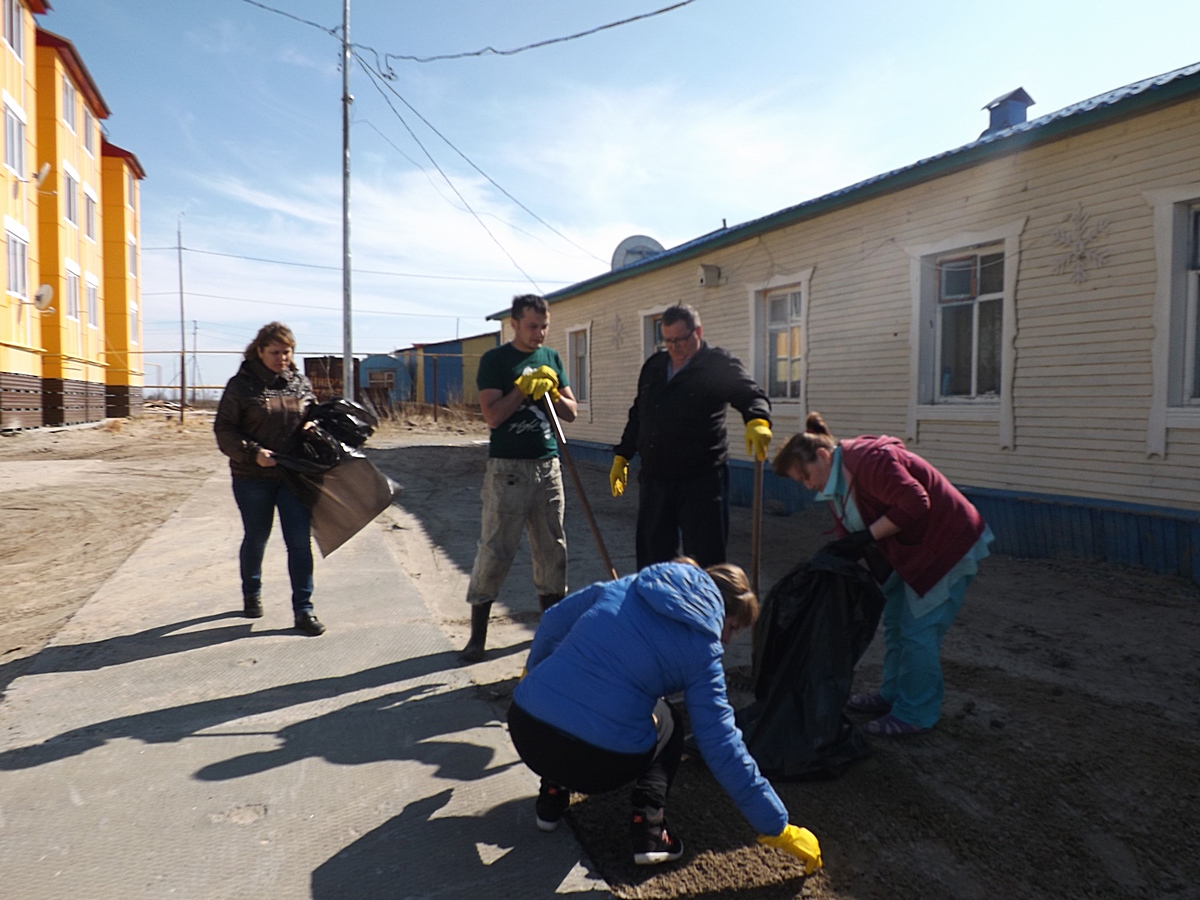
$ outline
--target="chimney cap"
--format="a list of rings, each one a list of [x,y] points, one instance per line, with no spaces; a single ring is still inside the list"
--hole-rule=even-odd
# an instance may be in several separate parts
[[[1032,105],[1036,102],[1022,87],[1018,88],[1003,95],[986,104],[983,109],[990,110],[994,109],[1007,102],[1013,102],[1023,104],[1027,106]]]

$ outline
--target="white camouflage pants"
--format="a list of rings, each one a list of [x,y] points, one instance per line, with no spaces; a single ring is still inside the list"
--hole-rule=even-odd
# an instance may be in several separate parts
[[[559,459],[531,460],[489,458],[481,492],[482,510],[481,535],[467,593],[467,601],[473,605],[494,601],[509,572],[524,529],[531,549],[534,584],[539,595],[566,595],[567,549],[563,524],[564,494]]]

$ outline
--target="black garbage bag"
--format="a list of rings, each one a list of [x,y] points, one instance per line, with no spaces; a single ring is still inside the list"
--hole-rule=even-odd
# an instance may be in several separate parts
[[[357,454],[347,457],[325,472],[307,473],[285,468],[283,472],[294,492],[310,511],[313,537],[322,555],[326,557],[356,534],[389,506],[400,488],[363,456]]]
[[[306,411],[305,420],[314,422],[337,440],[349,447],[357,449],[365,444],[379,424],[376,416],[365,407],[355,401],[342,397],[336,397],[330,400],[311,405]]]
[[[861,730],[845,716],[843,708],[850,695],[854,667],[873,638],[885,601],[870,573],[853,561],[823,553],[793,569],[769,591],[755,628],[753,671],[755,701],[736,714],[748,749],[766,776],[783,781],[839,777],[848,764],[872,752]]]
[[[322,555],[326,557],[356,534],[390,505],[399,487],[373,465],[359,449],[373,433],[378,421],[373,414],[355,402],[343,397],[309,406],[305,424],[298,432],[289,453],[275,455],[284,478],[310,512],[313,536]]]

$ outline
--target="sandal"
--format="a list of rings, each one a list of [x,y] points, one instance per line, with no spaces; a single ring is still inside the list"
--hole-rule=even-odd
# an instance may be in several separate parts
[[[868,693],[853,693],[845,704],[847,709],[856,712],[875,714],[879,715],[890,712],[892,704],[877,691]]]
[[[928,733],[932,729],[912,725],[897,718],[890,713],[867,723],[862,728],[869,734],[882,737],[892,737],[914,735]]]

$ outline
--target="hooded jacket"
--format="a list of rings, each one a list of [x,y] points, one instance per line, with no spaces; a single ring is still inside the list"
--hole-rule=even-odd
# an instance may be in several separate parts
[[[270,478],[281,477],[274,467],[257,466],[255,458],[259,449],[264,448],[283,454],[289,451],[309,405],[315,402],[315,396],[306,377],[292,367],[279,374],[274,373],[258,359],[245,359],[238,371],[228,382],[220,400],[214,423],[214,430],[220,450],[229,457],[232,476],[246,478]]]
[[[923,596],[963,558],[983,533],[986,524],[976,508],[935,468],[919,456],[907,450],[900,439],[884,435],[859,437],[840,442],[843,464],[848,474],[849,488],[863,520],[868,525],[885,516],[901,530],[896,535],[879,540],[876,544],[902,580]],[[831,504],[841,534],[845,534],[840,512]]]
[[[648,752],[657,740],[651,712],[660,698],[682,691],[696,741],[709,769],[758,833],[778,835],[787,823],[786,808],[747,751],[726,694],[721,637],[725,604],[714,582],[702,569],[686,564],[660,563],[614,582],[598,583],[570,595],[545,611],[526,662],[528,673],[514,691],[514,702],[533,717],[589,744],[618,753],[635,754]]]

